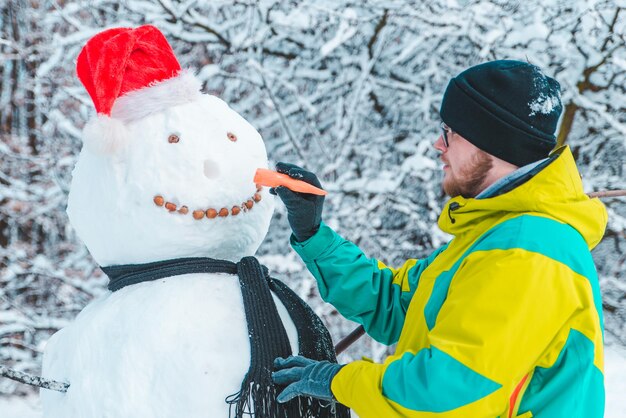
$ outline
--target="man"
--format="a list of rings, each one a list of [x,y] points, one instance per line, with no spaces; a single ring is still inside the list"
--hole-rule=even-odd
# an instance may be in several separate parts
[[[606,208],[597,200],[586,197],[570,150],[566,146],[551,152],[556,143],[554,134],[562,108],[559,84],[532,65],[516,61],[493,61],[470,68],[451,80],[441,102],[442,134],[434,144],[444,164],[443,189],[450,197],[439,218],[439,227],[454,238],[425,259],[409,260],[398,270],[365,256],[355,245],[339,236],[321,221],[323,198],[278,188],[274,191],[284,201],[293,233],[291,243],[318,282],[321,296],[349,319],[361,323],[370,336],[385,344],[397,343],[396,353],[380,364],[359,360],[343,366],[296,357],[276,360],[275,382],[288,385],[281,395],[282,401],[301,394],[342,402],[363,418],[374,417],[586,417],[602,417],[604,408],[602,307],[596,271],[589,251],[601,240],[607,221]],[[298,167],[279,163],[278,170],[319,186],[316,176]]]

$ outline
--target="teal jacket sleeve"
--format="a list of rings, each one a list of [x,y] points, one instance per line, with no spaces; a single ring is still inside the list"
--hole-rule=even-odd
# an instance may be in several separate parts
[[[426,258],[420,260],[410,259],[399,269],[390,268],[378,260],[367,258],[356,245],[340,236],[323,222],[318,232],[306,242],[296,242],[292,235],[291,245],[300,256],[317,281],[321,297],[336,308],[345,317],[363,325],[367,333],[376,340],[384,344],[393,344],[399,339],[408,306],[417,286],[422,272],[446,246],[440,248]]]

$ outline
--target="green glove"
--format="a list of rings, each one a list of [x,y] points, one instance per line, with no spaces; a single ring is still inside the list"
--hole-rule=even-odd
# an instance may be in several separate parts
[[[328,401],[333,401],[335,400],[331,390],[331,383],[333,378],[343,366],[325,361],[319,361],[313,360],[300,356],[291,356],[285,359],[279,358],[275,359],[274,364],[276,372],[272,373],[272,378],[275,383],[281,385],[288,385],[277,397],[278,402],[283,403],[288,401],[298,396],[307,396]]]

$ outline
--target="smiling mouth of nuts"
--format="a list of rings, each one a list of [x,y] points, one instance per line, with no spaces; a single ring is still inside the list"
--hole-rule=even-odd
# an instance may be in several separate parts
[[[251,197],[239,205],[228,207],[202,209],[194,209],[191,213],[194,219],[199,220],[204,218],[213,219],[218,217],[225,218],[229,216],[236,216],[243,212],[249,211],[257,204],[261,201],[262,197],[260,192],[262,191],[262,186],[257,185],[257,192]],[[190,214],[188,206],[183,205],[179,207],[175,204],[166,200],[162,195],[156,195],[153,200],[156,205],[163,208],[173,214],[186,215]]]

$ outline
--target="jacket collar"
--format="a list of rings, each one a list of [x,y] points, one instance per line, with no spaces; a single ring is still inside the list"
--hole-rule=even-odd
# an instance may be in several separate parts
[[[496,196],[481,199],[457,197],[450,199],[444,207],[437,223],[442,230],[455,236],[467,234],[471,237],[477,236],[498,223],[513,216],[529,213],[548,217],[570,225],[579,231],[586,241],[589,247],[593,248],[603,236],[607,221],[607,213],[603,204],[597,199],[591,199],[584,193],[581,178],[569,147],[565,146],[554,151],[552,161],[529,179],[511,190]]]

